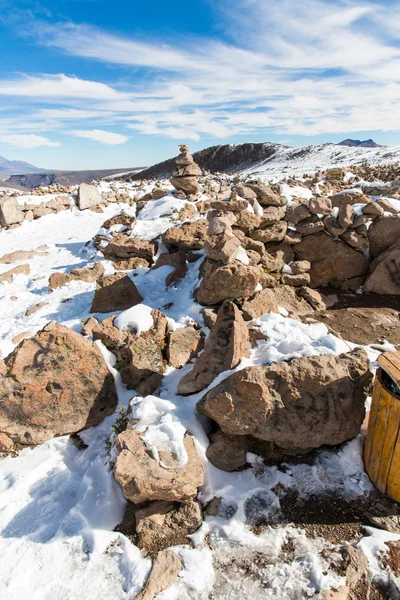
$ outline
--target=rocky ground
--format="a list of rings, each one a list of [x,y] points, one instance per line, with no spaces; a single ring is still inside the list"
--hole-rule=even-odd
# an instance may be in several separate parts
[[[400,598],[400,517],[397,504],[376,490],[364,470],[362,455],[373,375],[380,352],[400,348],[399,306],[400,290],[400,182],[393,167],[362,167],[340,174],[331,171],[269,183],[243,175],[204,175],[183,146],[170,180],[116,181],[69,187],[38,188],[29,195],[7,192],[0,198],[0,454],[0,521],[3,568],[0,580],[7,600],[25,597],[55,600],[66,597],[159,600],[258,598],[341,600]]]

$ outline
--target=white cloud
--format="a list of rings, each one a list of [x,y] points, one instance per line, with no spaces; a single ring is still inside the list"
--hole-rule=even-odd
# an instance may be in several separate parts
[[[0,95],[16,96],[37,97],[41,99],[48,98],[74,98],[97,99],[106,99],[110,100],[124,97],[106,84],[80,79],[76,77],[70,77],[63,74],[56,75],[48,75],[32,77],[27,75],[18,79],[2,80],[0,87]]]
[[[311,135],[368,130],[400,130],[400,28],[395,24],[400,8],[366,0],[281,0],[277,3],[260,0],[221,0],[215,7],[223,12],[224,31],[235,41],[229,43],[207,39],[175,38],[173,44],[118,37],[93,27],[73,24],[36,25],[31,27],[37,40],[67,53],[125,67],[123,85],[89,81],[66,75],[21,76],[0,83],[0,94],[16,97],[26,118],[10,119],[2,118],[0,128],[7,133],[20,129],[24,123],[30,124],[26,131],[38,131],[36,123],[46,131],[64,131],[106,143],[124,143],[127,138],[103,130],[122,125],[143,134],[198,141],[201,136],[228,138],[238,135],[288,134]],[[127,67],[132,66],[132,79],[127,74]],[[31,112],[26,110],[31,102]]]
[[[34,134],[18,134],[4,135],[0,134],[0,142],[6,143],[15,147],[24,148],[33,148],[45,146],[54,147],[59,147],[61,144],[58,142],[53,142],[45,137]]]
[[[125,136],[111,132],[106,131],[97,129],[91,130],[76,130],[72,132],[74,136],[83,138],[87,138],[96,141],[106,144],[111,145],[116,145],[123,144],[127,142],[129,138]]]

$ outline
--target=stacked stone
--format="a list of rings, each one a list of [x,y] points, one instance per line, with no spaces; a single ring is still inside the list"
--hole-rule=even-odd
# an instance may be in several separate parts
[[[187,195],[192,195],[197,193],[199,189],[199,184],[197,179],[197,175],[201,175],[201,169],[195,162],[186,145],[180,145],[180,154],[175,161],[175,167],[170,181],[176,190],[184,192]]]
[[[241,244],[239,239],[233,234],[232,225],[236,223],[236,218],[233,212],[211,211],[207,215],[209,222],[207,233],[207,239],[204,245],[204,249],[208,257],[214,261],[218,261],[224,264],[228,264],[237,258]]]

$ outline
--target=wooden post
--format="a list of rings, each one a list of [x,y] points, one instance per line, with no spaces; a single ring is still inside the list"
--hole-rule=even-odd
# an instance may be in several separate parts
[[[371,480],[381,492],[387,494],[396,501],[400,503],[400,395],[383,382],[383,371],[398,387],[400,383],[400,352],[388,352],[378,358],[379,369],[375,379],[366,441],[364,453],[364,462],[366,470]]]

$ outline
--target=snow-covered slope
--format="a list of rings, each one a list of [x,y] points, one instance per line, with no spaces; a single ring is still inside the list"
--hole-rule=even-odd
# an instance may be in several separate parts
[[[366,162],[373,165],[378,164],[392,164],[400,161],[400,146],[392,147],[367,148],[363,147],[349,147],[332,144],[324,144],[293,148],[282,147],[271,157],[250,166],[243,171],[263,177],[282,176],[287,175],[309,173],[334,167],[345,167],[357,165],[361,165]]]
[[[400,146],[371,148],[361,147],[350,147],[331,144],[312,145],[294,148],[272,143],[248,143],[244,144],[229,144],[210,147],[193,154],[193,158],[202,169],[213,172],[229,172],[250,173],[261,177],[270,178],[276,177],[280,179],[288,175],[308,173],[333,167],[360,165],[366,162],[373,164],[385,164],[396,163],[400,161]],[[168,177],[172,174],[173,166],[173,158],[145,169],[139,173],[129,173],[123,178],[127,180],[154,179]]]

